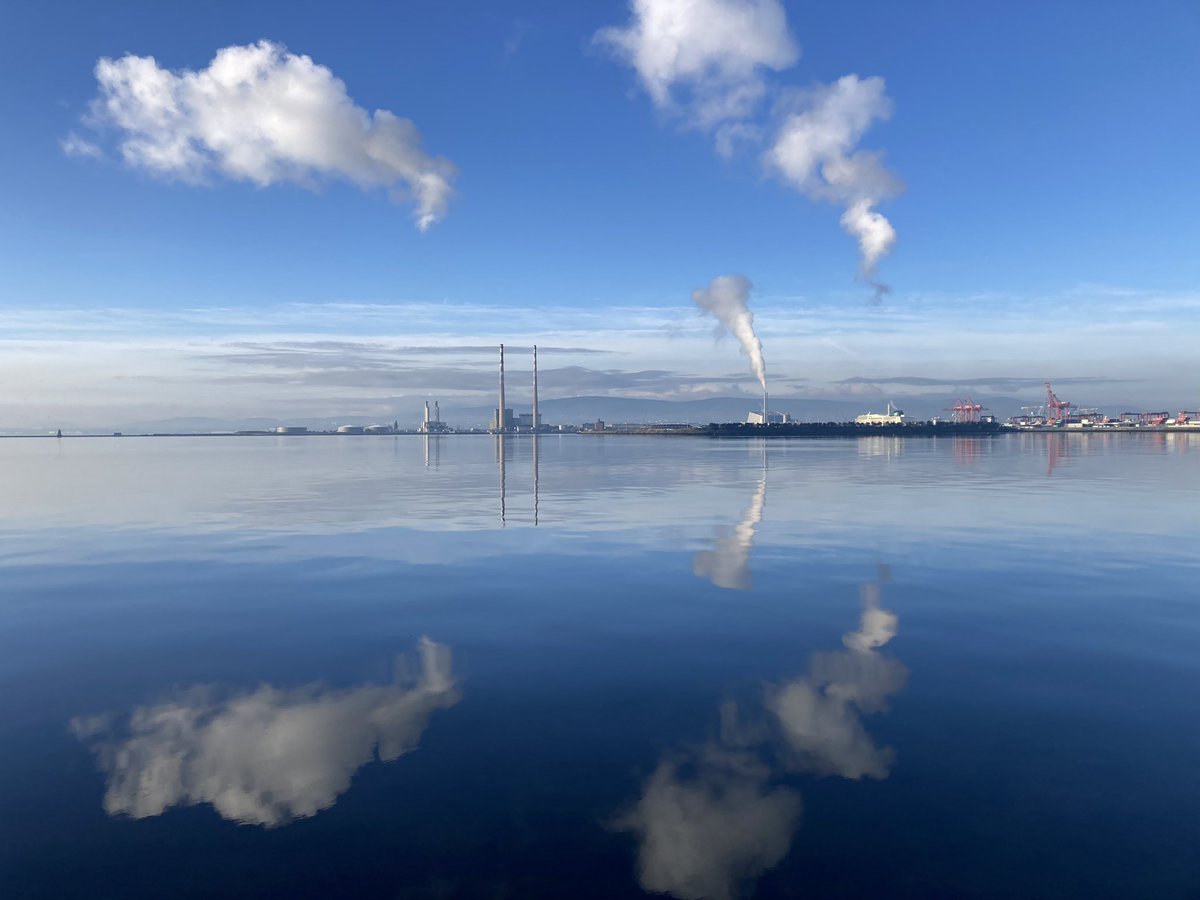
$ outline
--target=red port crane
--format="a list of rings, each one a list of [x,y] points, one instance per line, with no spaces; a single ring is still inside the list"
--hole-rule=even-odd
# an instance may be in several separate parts
[[[945,411],[952,411],[952,422],[957,423],[979,423],[981,413],[986,408],[969,398],[964,399],[955,399],[954,406],[945,408]]]
[[[1046,381],[1045,386],[1047,398],[1046,405],[1046,424],[1051,425],[1059,424],[1069,416],[1072,405],[1069,401],[1060,401],[1053,391],[1050,383]]]

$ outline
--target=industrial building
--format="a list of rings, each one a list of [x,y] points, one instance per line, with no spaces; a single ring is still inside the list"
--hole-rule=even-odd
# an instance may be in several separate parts
[[[790,414],[782,412],[761,412],[757,410],[753,410],[748,413],[746,424],[754,425],[771,424],[789,424],[793,421]]]
[[[430,406],[429,401],[425,401],[424,408],[424,417],[418,431],[423,434],[443,434],[452,433],[453,430],[443,422],[440,417],[440,407],[438,401],[434,402],[432,412]]]

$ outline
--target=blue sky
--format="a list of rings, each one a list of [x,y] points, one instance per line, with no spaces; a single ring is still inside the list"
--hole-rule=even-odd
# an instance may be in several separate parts
[[[345,394],[305,395],[248,363],[222,369],[237,344],[348,338],[375,348],[506,339],[610,351],[605,362],[562,354],[561,365],[703,377],[711,394],[753,389],[735,341],[712,344],[712,322],[698,318],[690,294],[724,272],[748,275],[769,372],[816,396],[844,378],[933,373],[949,382],[986,375],[1110,376],[1143,386],[1117,392],[1122,400],[1200,405],[1194,347],[1200,297],[1196,225],[1200,9],[1194,2],[1008,4],[778,3],[773,0],[705,0],[716,7],[782,11],[798,60],[735,70],[764,92],[752,112],[722,120],[758,129],[725,157],[716,148],[719,125],[700,125],[685,75],[667,84],[676,103],[656,103],[651,84],[598,32],[635,23],[629,3],[179,4],[7,3],[0,32],[0,100],[8,125],[0,134],[0,351],[0,374],[22,388],[0,404],[0,424],[173,412],[252,413],[226,403],[228,371],[246,380],[258,414],[327,415],[340,410],[386,413],[381,385],[338,386]],[[151,55],[164,71],[204,70],[220,49],[273,41],[331,71],[356,105],[412,120],[425,153],[454,164],[453,193],[439,221],[419,232],[409,203],[390,203],[387,190],[324,175],[262,186],[212,170],[197,185],[121,161],[122,127],[89,116],[99,59]],[[764,162],[791,102],[849,75],[882,78],[891,116],[875,117],[846,151],[879,151],[905,191],[876,203],[897,233],[876,274],[893,289],[879,306],[859,273],[859,249],[838,220],[860,193],[816,196]],[[99,159],[62,150],[72,133],[104,154]],[[116,366],[126,383],[96,387]],[[660,396],[687,393],[664,376]],[[198,355],[214,365],[203,388]],[[400,375],[388,396],[412,393]],[[715,40],[699,26],[685,37]]]

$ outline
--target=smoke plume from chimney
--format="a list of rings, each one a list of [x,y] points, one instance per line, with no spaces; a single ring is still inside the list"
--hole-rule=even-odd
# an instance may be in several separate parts
[[[748,298],[753,286],[749,279],[741,274],[716,276],[706,288],[693,290],[692,299],[699,308],[711,314],[718,320],[722,327],[737,339],[743,352],[750,358],[752,369],[762,387],[766,392],[765,369],[761,342],[756,334],[753,325],[753,315],[748,307]]]

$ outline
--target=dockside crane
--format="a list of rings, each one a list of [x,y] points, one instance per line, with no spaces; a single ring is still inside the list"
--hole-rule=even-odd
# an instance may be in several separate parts
[[[987,409],[970,398],[956,399],[953,406],[944,409],[952,413],[952,422],[957,424],[968,423],[979,423],[981,412]]]
[[[1046,398],[1046,424],[1055,425],[1064,421],[1069,417],[1072,406],[1071,402],[1060,400],[1053,391],[1050,382],[1045,382]]]

